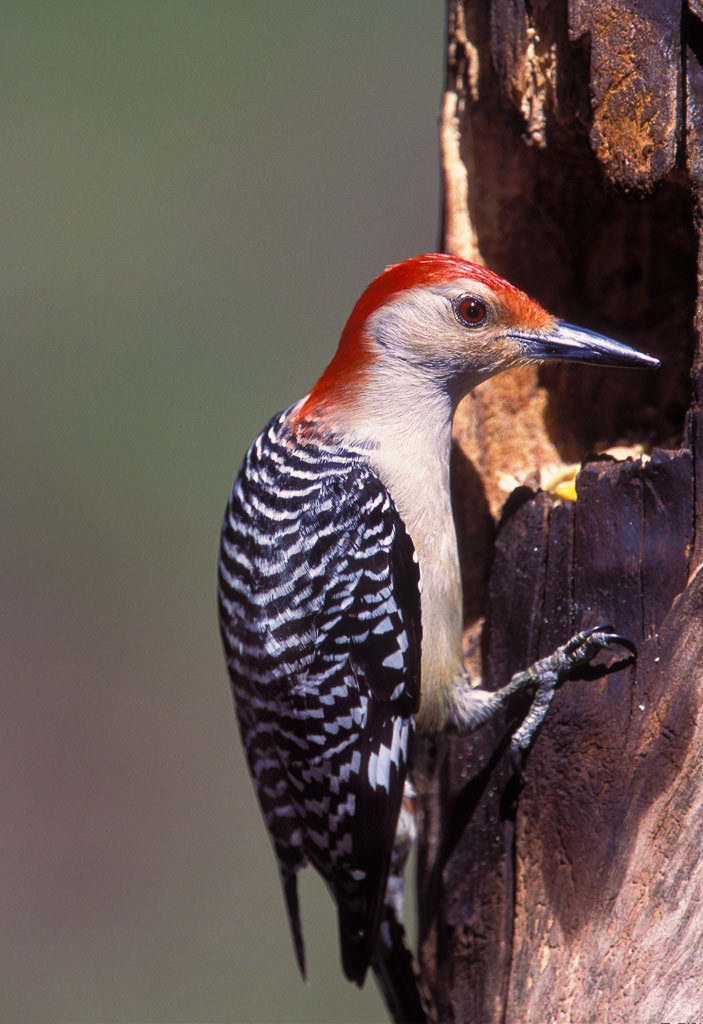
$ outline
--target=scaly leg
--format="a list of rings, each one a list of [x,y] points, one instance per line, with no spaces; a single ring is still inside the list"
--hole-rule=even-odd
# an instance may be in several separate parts
[[[496,693],[503,705],[508,704],[513,696],[534,687],[535,691],[528,713],[520,726],[512,736],[511,749],[514,759],[523,757],[529,751],[546,716],[557,688],[572,674],[586,667],[598,653],[613,646],[619,646],[628,651],[630,656],[636,656],[636,647],[632,642],[615,632],[612,626],[606,625],[579,632],[549,656],[538,661],[524,671],[513,676],[508,685]]]

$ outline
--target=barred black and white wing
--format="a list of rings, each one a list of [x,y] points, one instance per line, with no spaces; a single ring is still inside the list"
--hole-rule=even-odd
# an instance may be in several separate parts
[[[340,450],[331,439],[291,437],[284,414],[272,421],[250,449],[233,489],[223,525],[219,572],[220,624],[242,735],[250,767],[278,859],[299,964],[304,974],[304,953],[297,901],[296,873],[309,859],[328,882],[338,905],[343,967],[349,979],[363,982],[377,936],[394,835],[400,807],[415,712],[419,703],[421,630],[419,574],[412,543],[384,485],[370,467],[364,452]]]

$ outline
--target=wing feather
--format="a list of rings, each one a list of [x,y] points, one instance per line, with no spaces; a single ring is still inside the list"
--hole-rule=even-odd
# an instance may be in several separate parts
[[[266,440],[253,445],[238,477],[225,519],[220,564],[220,621],[241,730],[250,766],[279,861],[299,962],[304,963],[294,875],[309,858],[327,881],[338,903],[343,966],[348,977],[362,983],[376,940],[413,730],[412,716],[419,704],[421,627],[419,573],[412,542],[387,491],[362,454],[316,445],[293,451],[274,420]],[[304,500],[295,498],[304,483]]]

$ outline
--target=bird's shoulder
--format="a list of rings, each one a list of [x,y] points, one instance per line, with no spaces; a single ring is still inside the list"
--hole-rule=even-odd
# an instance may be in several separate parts
[[[338,657],[344,647],[361,684],[380,700],[403,692],[413,710],[419,698],[421,625],[419,568],[412,540],[389,492],[373,468],[370,449],[345,443],[331,433],[321,433],[290,426],[290,409],[272,418],[250,447],[240,469],[225,516],[220,560],[221,590],[248,606],[248,614],[275,622],[282,642],[293,630],[299,643],[306,634],[307,668],[312,671],[316,662]],[[272,646],[269,628],[267,649]]]

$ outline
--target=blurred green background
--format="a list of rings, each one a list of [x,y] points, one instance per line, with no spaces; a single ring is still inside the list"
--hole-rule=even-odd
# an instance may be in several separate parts
[[[272,855],[242,757],[215,623],[215,566],[220,520],[236,468],[248,443],[272,413],[303,394],[328,359],[357,294],[388,263],[436,247],[439,221],[437,134],[445,32],[442,0],[267,2],[3,0],[0,10],[0,239],[0,394],[2,510],[2,707],[0,745],[0,1018],[4,1021],[361,1021],[386,1019],[372,981],[361,994],[341,978],[333,907],[320,882],[305,871],[301,889],[310,983],[304,986],[297,974]]]

